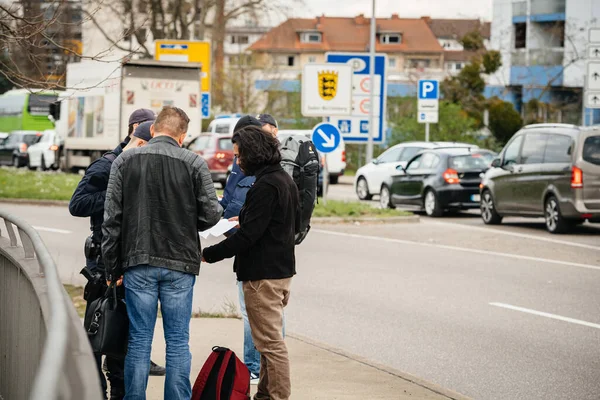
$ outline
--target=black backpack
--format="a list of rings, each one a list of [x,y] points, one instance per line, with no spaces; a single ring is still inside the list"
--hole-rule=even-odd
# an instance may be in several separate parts
[[[310,230],[310,221],[317,199],[317,190],[319,170],[319,157],[314,145],[309,139],[301,135],[297,135],[288,137],[283,143],[281,149],[282,160],[281,164],[283,168],[292,178],[298,189],[300,201],[300,213],[296,228],[296,238],[295,242],[298,246],[305,238]]]

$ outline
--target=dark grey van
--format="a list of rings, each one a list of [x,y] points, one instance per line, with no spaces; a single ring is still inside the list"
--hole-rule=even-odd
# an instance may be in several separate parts
[[[499,224],[504,216],[544,217],[548,231],[552,233],[565,233],[572,227],[585,221],[600,222],[600,128],[591,128],[562,124],[538,124],[525,127],[515,134],[502,151],[499,157],[493,160],[491,167],[485,174],[481,184],[481,200],[480,204],[482,219],[487,224]]]

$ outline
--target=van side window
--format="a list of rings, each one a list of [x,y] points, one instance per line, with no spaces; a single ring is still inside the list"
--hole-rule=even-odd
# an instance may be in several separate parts
[[[230,124],[217,124],[215,129],[215,133],[229,133],[229,130]]]
[[[537,133],[530,133],[525,136],[525,138],[521,153],[521,164],[539,164],[543,162],[545,149],[547,140],[549,135],[545,134]]]
[[[584,143],[583,150],[583,159],[588,162],[596,165],[600,165],[600,136],[587,137]]]
[[[512,141],[508,146],[504,152],[503,159],[503,165],[508,165],[517,164],[518,162],[520,148],[523,141],[523,136],[519,136]]]
[[[572,140],[569,136],[559,135],[549,135],[544,155],[544,163],[571,163],[571,152]]]

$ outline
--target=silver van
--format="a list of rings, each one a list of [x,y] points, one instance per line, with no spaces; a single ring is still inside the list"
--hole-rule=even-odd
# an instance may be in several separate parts
[[[547,231],[554,233],[564,233],[574,226],[587,220],[591,222],[600,222],[600,127],[582,127],[564,124],[536,124],[525,127],[515,134],[504,148],[498,158],[494,159],[489,170],[485,174],[480,186],[481,198],[480,206],[482,219],[487,224],[499,224],[504,216],[545,217]]]

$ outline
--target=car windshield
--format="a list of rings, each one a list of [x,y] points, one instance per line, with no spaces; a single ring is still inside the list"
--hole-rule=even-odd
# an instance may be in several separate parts
[[[587,138],[584,142],[583,151],[583,159],[588,162],[596,165],[600,165],[600,136],[592,136]]]
[[[468,155],[454,156],[450,158],[450,163],[449,167],[456,170],[479,170],[486,169],[489,163],[486,160],[486,159],[479,154],[470,154]]]
[[[196,139],[190,146],[190,150],[195,151],[202,151],[208,148],[208,147],[210,143],[210,139],[211,137],[207,135],[208,136],[201,136]]]
[[[31,145],[35,143],[37,143],[41,136],[37,134],[27,134],[23,135],[23,142],[27,144],[27,145]]]

